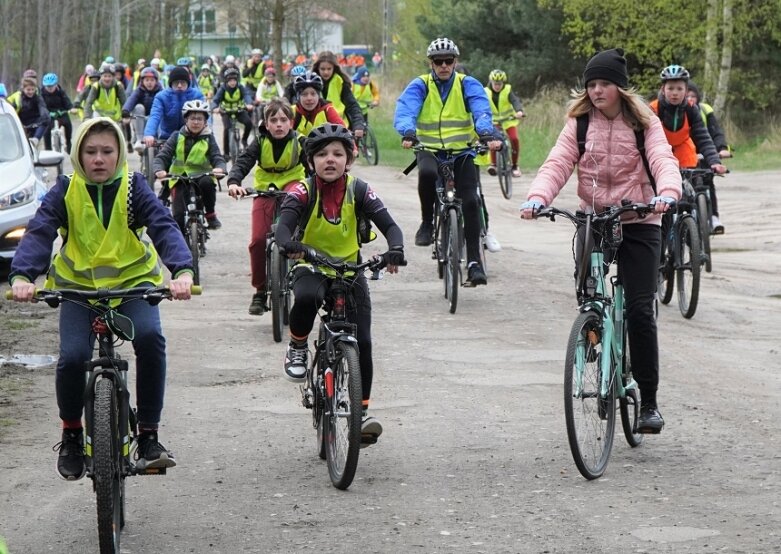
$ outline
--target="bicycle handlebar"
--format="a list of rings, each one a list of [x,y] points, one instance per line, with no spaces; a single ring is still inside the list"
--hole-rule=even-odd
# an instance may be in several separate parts
[[[332,258],[310,246],[306,246],[304,253],[304,261],[312,264],[321,265],[331,268],[341,276],[348,272],[353,272],[357,273],[368,269],[372,271],[378,271],[386,267],[387,264],[382,256],[378,255],[374,256],[366,261],[358,264],[340,259]],[[407,266],[407,261],[404,260],[403,266]]]
[[[194,181],[203,177],[213,177],[220,180],[228,175],[224,174],[215,174],[212,172],[207,172],[200,174],[193,175],[175,174],[167,174],[166,176],[158,180],[162,182],[182,179],[180,180]]]
[[[161,287],[137,287],[126,289],[107,289],[87,290],[65,289],[36,289],[32,302],[43,301],[56,308],[61,300],[101,300],[124,299],[142,299],[149,302],[173,298],[168,286]],[[202,287],[197,285],[191,285],[191,295],[202,295]],[[8,289],[5,293],[5,300],[13,300],[13,291]]]
[[[244,188],[245,195],[241,197],[242,199],[247,198],[263,197],[268,198],[275,198],[284,197],[288,195],[289,193],[283,190],[275,189],[271,189],[264,191],[260,191],[253,188]]]
[[[477,144],[468,146],[464,148],[454,149],[445,149],[430,147],[419,142],[410,148],[415,152],[422,151],[426,151],[434,153],[441,153],[446,155],[449,157],[455,157],[455,155],[471,151],[475,152],[477,154],[483,154],[489,150],[488,146],[482,142],[478,142]]]
[[[647,204],[641,203],[631,203],[620,206],[616,206],[610,207],[599,213],[589,213],[577,212],[573,214],[571,211],[559,209],[553,206],[539,210],[536,214],[537,217],[546,217],[552,221],[555,221],[555,217],[560,215],[568,219],[576,225],[582,225],[589,216],[592,222],[607,222],[617,218],[626,212],[633,211],[641,218],[653,211],[653,207]]]

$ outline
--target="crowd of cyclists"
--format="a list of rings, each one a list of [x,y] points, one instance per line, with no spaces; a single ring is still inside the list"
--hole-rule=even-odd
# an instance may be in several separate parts
[[[54,73],[24,72],[20,89],[9,96],[34,144],[49,134],[53,117],[63,124],[75,173],[59,177],[21,242],[9,276],[15,300],[30,300],[35,279],[46,272],[56,286],[97,287],[159,282],[161,274],[157,255],[138,230],[145,228],[177,283],[177,297],[185,300],[184,286],[192,281],[192,264],[180,235],[184,207],[174,187],[170,194],[173,213],[153,196],[143,175],[128,170],[127,155],[162,144],[154,164],[154,174],[227,174],[228,194],[235,199],[251,193],[241,183],[254,168],[254,190],[278,189],[290,193],[282,204],[275,238],[289,258],[302,263],[307,247],[356,262],[360,256],[359,219],[370,219],[387,239],[386,261],[393,272],[405,264],[403,233],[369,185],[349,174],[371,108],[380,104],[380,92],[367,66],[345,68],[341,58],[329,51],[278,68],[257,48],[244,60],[207,58],[198,68],[186,57],[169,66],[157,51],[148,65],[142,58],[131,68],[108,57],[96,67],[88,64],[78,81],[76,101],[72,102]],[[641,221],[627,221],[618,260],[626,291],[630,351],[642,401],[639,429],[643,432],[658,433],[664,425],[656,400],[659,366],[654,307],[662,216],[681,195],[680,169],[704,163],[718,174],[726,171],[719,158],[729,156],[729,148],[711,108],[699,101],[699,93],[682,65],[663,68],[659,96],[650,106],[631,89],[623,51],[616,49],[596,54],[585,67],[583,85],[570,104],[567,124],[531,185],[520,215],[526,220],[551,203],[577,166],[580,207],[598,209],[629,200],[653,204],[655,213]],[[512,142],[512,175],[520,177],[518,124],[525,112],[503,69],[494,69],[485,85],[458,68],[459,47],[449,38],[436,38],[425,51],[430,70],[411,81],[397,99],[393,124],[405,149],[419,144],[433,149],[462,151],[453,165],[456,189],[463,206],[468,282],[485,286],[488,279],[480,261],[480,248],[499,249],[480,242],[477,155],[469,146],[481,140],[493,153],[503,147],[499,125]],[[83,439],[77,388],[71,384],[75,358],[86,354],[73,350],[63,329],[57,392],[63,429],[57,470],[64,479],[79,479],[83,474]],[[292,279],[296,301],[290,313],[290,338],[284,362],[284,376],[298,384],[304,379],[308,350],[307,339],[329,275],[299,268]],[[277,207],[275,199],[256,196],[252,204],[249,250],[253,294],[248,313],[259,316],[268,310],[265,244]],[[169,468],[175,457],[156,441],[166,366],[162,346],[148,365],[136,351],[150,385],[139,384],[139,395],[153,398],[140,421],[149,441],[142,452],[149,464],[161,456]],[[355,309],[363,384],[364,433],[380,436],[382,425],[367,414],[372,378],[369,289],[361,275],[359,302]],[[416,151],[421,222],[415,237],[417,247],[432,244],[438,153]],[[244,128],[242,153],[228,171],[225,156],[233,111]],[[209,175],[200,182],[209,229],[218,230],[215,180]],[[112,281],[98,280],[91,265],[99,259],[117,269]],[[58,231],[69,239],[50,267],[48,254]],[[210,124],[211,115],[221,113],[224,131],[221,151]],[[155,312],[137,316],[156,338],[160,328]],[[128,253],[106,258],[107,240],[126,243]],[[84,120],[72,144],[71,112],[79,112]],[[71,217],[84,213],[82,202],[96,204],[99,217]],[[724,232],[713,191],[714,232]],[[97,235],[101,241],[75,240],[82,233]],[[645,146],[638,153],[637,132],[644,134]],[[488,161],[488,174],[495,174],[495,165]]]

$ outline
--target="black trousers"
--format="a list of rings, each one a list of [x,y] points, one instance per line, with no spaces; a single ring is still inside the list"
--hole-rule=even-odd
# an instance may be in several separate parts
[[[333,280],[320,273],[312,272],[305,268],[295,269],[293,280],[293,291],[295,299],[289,318],[289,326],[291,334],[296,337],[306,337],[311,333],[318,310],[322,304]],[[362,399],[367,402],[370,398],[373,375],[371,328],[371,303],[367,279],[362,273],[353,282],[354,305],[347,312],[347,320],[356,324],[362,383]]]
[[[252,131],[253,126],[251,117],[247,111],[242,110],[237,113],[236,119],[244,125],[242,140],[246,143],[247,142]],[[222,114],[223,132],[223,154],[227,156],[229,152],[229,138],[233,123],[230,114]]]
[[[216,185],[212,177],[204,176],[197,181],[203,203],[204,211],[205,215],[211,216],[215,211],[216,197]],[[188,199],[188,195],[183,193],[184,188],[181,184],[177,184],[171,191],[171,201],[172,215],[182,231],[184,232],[184,216]]]
[[[454,161],[454,176],[457,196],[462,200],[462,208],[464,219],[464,229],[468,262],[479,261],[480,236],[479,203],[477,192],[477,172],[472,156],[464,155]],[[416,156],[418,165],[418,189],[421,206],[422,222],[432,222],[436,200],[436,181],[438,177],[438,164],[435,155],[429,152],[418,152]]]

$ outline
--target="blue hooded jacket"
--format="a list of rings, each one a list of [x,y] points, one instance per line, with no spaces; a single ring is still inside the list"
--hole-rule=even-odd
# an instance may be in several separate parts
[[[185,102],[196,99],[206,100],[198,87],[189,87],[182,91],[177,91],[172,88],[165,89],[155,95],[151,111],[144,130],[144,135],[157,137],[162,140],[166,139],[174,132],[178,130],[185,124],[181,112]]]

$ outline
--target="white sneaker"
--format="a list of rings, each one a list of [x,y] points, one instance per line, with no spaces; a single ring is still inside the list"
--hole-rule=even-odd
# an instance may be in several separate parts
[[[711,215],[711,224],[712,234],[718,235],[719,234],[724,234],[724,225],[720,221],[719,217],[715,215]]]
[[[305,379],[307,368],[308,349],[307,345],[299,346],[291,342],[288,346],[284,364],[284,374],[287,379],[295,383],[303,383]]]
[[[145,145],[144,144],[141,140],[139,140],[134,143],[133,147],[134,151],[140,155],[142,155],[143,154]]]
[[[484,243],[485,247],[489,250],[489,252],[495,253],[501,251],[501,245],[495,237],[491,232],[487,232],[484,238]]]

